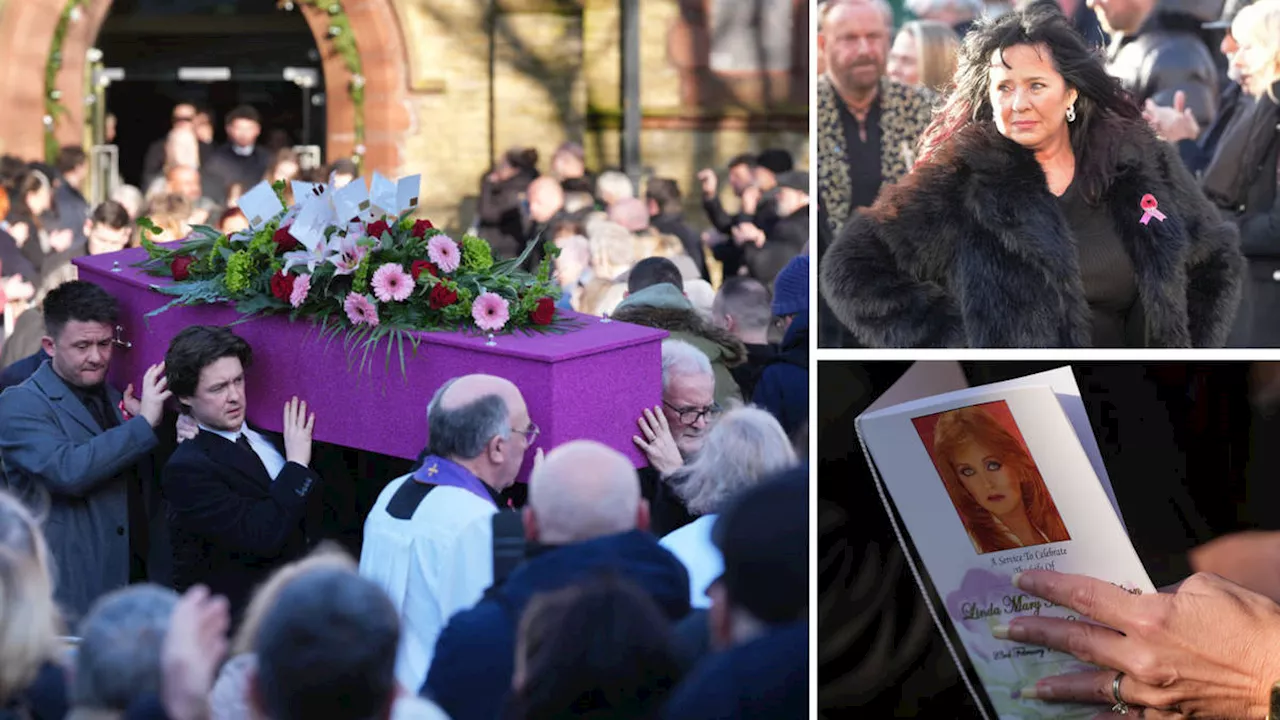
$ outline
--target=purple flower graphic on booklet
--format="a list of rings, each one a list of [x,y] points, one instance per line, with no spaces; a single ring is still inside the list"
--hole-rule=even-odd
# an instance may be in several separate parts
[[[946,595],[944,603],[980,680],[1000,717],[1039,718],[1091,718],[1099,709],[1081,706],[1051,705],[1020,699],[1021,690],[1048,676],[1091,669],[1071,656],[1036,646],[1020,644],[996,638],[992,631],[998,626],[1007,625],[1013,618],[1026,615],[1044,615],[1069,616],[1066,610],[1018,590],[1012,583],[1013,572],[1003,573],[985,569],[971,569],[965,573],[959,589]]]

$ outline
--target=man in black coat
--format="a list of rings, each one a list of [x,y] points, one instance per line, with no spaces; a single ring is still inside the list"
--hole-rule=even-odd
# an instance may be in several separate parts
[[[252,363],[252,350],[244,340],[222,327],[192,326],[179,333],[170,344],[165,363],[172,392],[201,428],[195,438],[181,444],[165,466],[162,477],[163,491],[170,505],[175,587],[182,591],[195,584],[206,584],[212,592],[226,596],[236,619],[243,612],[253,589],[282,564],[304,555],[309,543],[303,520],[309,497],[321,479],[311,468],[313,415],[308,416],[306,404],[295,398],[285,405],[283,440],[253,429],[246,422],[245,368]]]
[[[206,166],[207,186],[203,188],[205,196],[220,204],[225,204],[231,186],[238,184],[246,191],[264,179],[270,160],[268,152],[256,144],[261,131],[261,121],[259,113],[252,106],[240,106],[227,115],[225,127],[228,143],[211,152]]]
[[[710,281],[710,277],[706,264],[704,249],[699,233],[687,224],[681,210],[681,193],[677,180],[655,177],[648,180],[646,188],[646,200],[650,217],[650,225],[660,233],[677,237],[704,280]]]
[[[1112,37],[1106,52],[1107,69],[1140,104],[1151,98],[1157,105],[1172,106],[1176,92],[1183,91],[1186,104],[1202,127],[1208,126],[1216,115],[1220,81],[1218,68],[1199,25],[1217,18],[1204,15],[1206,6],[1180,0],[1117,0],[1093,5],[1101,25]]]

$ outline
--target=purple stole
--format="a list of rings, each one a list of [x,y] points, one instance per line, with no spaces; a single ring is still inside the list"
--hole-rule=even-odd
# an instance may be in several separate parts
[[[414,473],[413,480],[420,483],[438,486],[445,486],[463,489],[468,491],[492,505],[498,507],[487,487],[483,482],[469,471],[456,463],[434,455],[430,455],[424,459],[422,467]]]

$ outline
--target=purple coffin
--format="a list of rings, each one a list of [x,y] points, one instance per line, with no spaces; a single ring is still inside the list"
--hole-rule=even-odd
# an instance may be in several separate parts
[[[560,335],[498,335],[490,347],[486,338],[452,333],[417,333],[421,340],[415,354],[407,345],[404,374],[395,350],[387,363],[387,340],[383,340],[360,371],[360,352],[350,356],[341,338],[324,340],[309,321],[282,316],[258,317],[233,328],[254,347],[255,362],[247,377],[250,423],[274,431],[282,430],[282,404],[296,394],[316,409],[315,439],[402,458],[416,458],[426,444],[426,406],[437,389],[451,377],[481,372],[508,378],[521,389],[533,420],[542,430],[537,445],[548,449],[574,439],[595,439],[624,453],[640,468],[646,463],[632,442],[642,410],[661,404],[661,343],[667,332],[578,314],[585,327]],[[161,362],[172,337],[189,325],[233,323],[240,315],[229,305],[177,307],[150,318],[143,317],[172,299],[150,288],[172,281],[151,276],[132,266],[146,257],[142,249],[76,259],[81,279],[99,284],[120,301],[122,337],[131,347],[116,347],[109,379],[121,389],[131,383],[139,388],[147,366]],[[532,464],[526,461],[522,480]]]

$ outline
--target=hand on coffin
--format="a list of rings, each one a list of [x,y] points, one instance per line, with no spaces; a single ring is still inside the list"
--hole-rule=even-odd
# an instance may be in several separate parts
[[[308,415],[306,401],[300,401],[295,395],[284,407],[284,440],[286,460],[304,466],[308,466],[311,460],[312,448],[312,434],[315,417],[314,413]]]
[[[1196,548],[1188,554],[1192,571],[1215,574],[1280,603],[1280,532],[1253,531],[1228,534]]]
[[[667,420],[660,407],[651,409],[646,408],[638,422],[642,436],[633,436],[633,440],[646,456],[651,466],[662,475],[666,476],[683,466],[684,462],[669,427]]]
[[[161,422],[165,402],[173,395],[167,385],[167,379],[164,375],[164,364],[160,363],[149,368],[144,377],[141,401],[137,405],[138,412],[131,414],[144,416],[153,429]],[[129,399],[132,395],[131,386],[126,399],[125,410],[129,410]]]
[[[196,585],[186,592],[178,602],[172,614],[162,650],[162,679],[161,698],[168,717],[174,720],[202,720],[209,716],[208,697],[213,685],[216,673],[228,648],[227,632],[230,626],[229,604],[224,597],[210,595],[207,587]]]
[[[1017,588],[1073,610],[1082,617],[1076,620],[1031,616],[1016,618],[995,633],[1012,641],[1040,645],[1071,654],[1085,662],[1108,669],[1048,677],[1021,691],[1021,697],[1045,701],[1114,704],[1113,683],[1121,670],[1120,699],[1134,708],[1150,708],[1137,714],[1150,718],[1194,716],[1218,718],[1267,717],[1270,686],[1280,678],[1280,606],[1263,596],[1210,574],[1197,574],[1186,579],[1173,594],[1135,595],[1110,583],[1084,576],[1032,570],[1014,577]]]
[[[176,431],[177,441],[179,444],[187,440],[194,439],[199,432],[199,428],[196,422],[190,415],[184,414],[180,414],[176,422]]]

